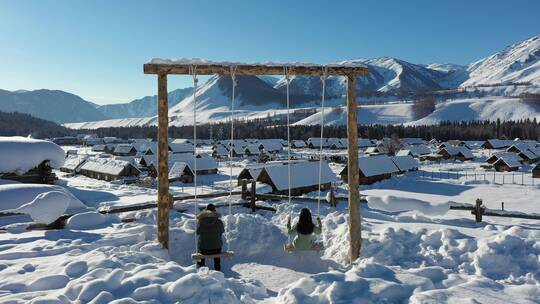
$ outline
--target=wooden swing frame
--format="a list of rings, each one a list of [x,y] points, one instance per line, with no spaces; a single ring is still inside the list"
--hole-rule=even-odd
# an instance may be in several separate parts
[[[360,198],[359,187],[358,142],[358,134],[357,115],[358,105],[356,97],[356,77],[367,76],[369,72],[367,67],[358,65],[329,65],[325,66],[312,64],[246,64],[224,63],[205,63],[201,64],[185,62],[165,61],[152,61],[143,65],[144,74],[157,74],[158,96],[158,215],[157,224],[158,240],[164,248],[169,248],[169,210],[172,206],[173,199],[169,192],[168,167],[168,104],[167,75],[191,75],[191,69],[195,66],[197,75],[210,75],[217,74],[231,76],[231,67],[235,67],[235,75],[282,75],[286,69],[289,75],[322,76],[324,66],[328,76],[344,76],[347,80],[347,129],[348,151],[349,220],[350,246],[349,254],[351,262],[359,257],[362,239],[361,232]]]

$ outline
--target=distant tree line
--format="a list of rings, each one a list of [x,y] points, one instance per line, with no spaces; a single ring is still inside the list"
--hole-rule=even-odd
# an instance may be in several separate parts
[[[499,120],[493,121],[445,122],[436,125],[426,126],[392,125],[365,125],[359,126],[359,135],[364,138],[379,139],[386,137],[416,137],[428,140],[435,138],[441,140],[459,139],[464,140],[483,140],[493,138],[504,138],[511,139],[518,138],[540,140],[540,123],[535,119],[531,120],[527,120],[503,122]],[[263,119],[259,119],[248,122],[236,122],[234,129],[236,138],[257,138],[261,139],[268,138],[287,138],[287,129],[285,120],[277,120],[271,121]],[[124,138],[157,138],[157,127],[151,127],[133,127],[103,128],[95,130],[78,130],[79,133],[96,133],[100,136],[114,136]],[[197,127],[197,137],[205,139],[212,138],[218,140],[227,140],[230,135],[230,123],[216,123],[214,124],[204,124]],[[320,136],[320,125],[308,126],[290,126],[291,139],[304,139]],[[193,126],[169,127],[169,135],[173,138],[193,138]],[[347,131],[345,126],[332,126],[324,127],[324,137],[347,137]]]
[[[53,122],[35,117],[28,114],[20,113],[16,113],[0,112],[0,136],[26,136],[31,135],[36,138],[51,137],[65,136],[73,133],[74,132]]]
[[[540,123],[535,118],[516,121],[499,121],[443,122],[437,125],[425,126],[399,125],[359,125],[359,135],[364,138],[379,139],[386,137],[417,137],[429,140],[435,138],[439,140],[459,139],[464,140],[483,140],[491,138],[524,139],[540,140]],[[0,112],[0,136],[26,136],[31,135],[36,138],[55,137],[80,134],[95,134],[101,137],[112,136],[123,138],[157,138],[157,130],[156,126],[102,128],[94,130],[74,130],[68,129],[49,121],[37,118],[27,114]],[[261,118],[250,121],[239,120],[235,122],[235,138],[287,138],[286,119]],[[227,140],[230,135],[230,123],[222,123],[204,124],[197,126],[197,137],[205,139],[212,138],[218,140]],[[320,136],[320,125],[309,126],[300,125],[290,127],[291,139],[303,139]],[[173,126],[169,128],[170,138],[193,138],[193,126],[187,126],[177,127]],[[345,126],[326,125],[324,129],[324,136],[342,138],[347,137],[347,131]],[[527,99],[531,102],[538,102],[537,95]]]

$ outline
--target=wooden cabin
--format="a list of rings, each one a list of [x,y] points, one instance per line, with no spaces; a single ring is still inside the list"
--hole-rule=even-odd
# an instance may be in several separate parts
[[[401,170],[397,167],[391,159],[391,158],[386,155],[379,155],[377,156],[359,157],[359,185],[368,185],[386,179],[391,178],[392,174],[397,173]],[[348,183],[348,165],[340,173],[341,179]]]
[[[169,180],[170,182],[174,182],[179,181],[183,183],[192,183],[194,179],[194,174],[193,172],[187,163],[183,162],[175,162],[169,170]]]
[[[512,152],[517,153],[522,160],[522,163],[527,164],[531,164],[537,162],[540,158],[540,156],[535,153],[535,151],[538,152],[535,146],[532,146],[528,144],[524,143],[518,143],[513,145],[507,149],[507,152]]]
[[[410,155],[407,155],[403,156],[396,156],[390,157],[391,159],[399,170],[398,173],[404,173],[410,171],[417,171],[419,168],[419,164],[417,160],[411,156]]]
[[[62,167],[60,167],[60,171],[67,173],[78,173],[80,166],[85,162],[88,157],[86,156],[72,156],[66,158],[64,163]]]
[[[291,195],[298,196],[307,193],[315,191],[319,189],[319,161],[297,161],[290,164],[290,183]],[[264,167],[259,174],[256,181],[269,185],[272,189],[272,193],[276,194],[287,195],[289,192],[289,173],[287,162],[277,163]],[[321,169],[321,190],[326,190],[330,189],[332,183],[336,181],[336,176],[324,160]]]
[[[468,148],[461,146],[456,147],[452,146],[448,146],[439,150],[436,154],[441,154],[443,159],[452,159],[456,160],[465,161],[474,159],[474,155],[472,153]]]
[[[194,151],[194,146],[193,144],[188,142],[184,143],[176,143],[174,142],[169,144],[169,151],[171,151],[173,153],[193,153]]]
[[[509,140],[495,139],[487,139],[481,146],[481,148],[488,149],[502,149],[510,147],[513,143],[514,142]]]
[[[248,144],[247,146],[243,147],[243,149],[244,155],[248,156],[252,156],[259,155],[261,149],[259,148],[261,147],[256,144]]]
[[[196,170],[197,175],[202,175],[217,174],[218,170],[217,166],[217,162],[210,155],[204,154],[197,154],[197,163],[195,167],[195,163],[194,158],[192,153],[181,153],[177,154],[169,154],[169,170],[175,162],[183,162],[187,163],[191,170]],[[143,155],[140,160],[139,164],[147,168],[149,172],[156,171],[156,177],[157,175],[156,167],[157,161],[157,155]]]
[[[504,157],[499,157],[499,158],[494,164],[493,162],[493,167],[496,171],[501,172],[505,172],[516,171],[519,169],[520,163],[514,158],[506,157],[502,156]]]
[[[112,154],[116,156],[135,156],[137,153],[137,149],[131,144],[118,144],[115,148]]]
[[[306,148],[307,146],[307,144],[302,140],[292,140],[291,143],[291,148],[296,149]]]
[[[141,172],[136,166],[131,163],[127,161],[114,159],[98,158],[89,158],[82,165],[79,170],[79,173],[88,177],[101,180],[110,181],[117,180],[122,178],[131,177],[135,177],[139,176]]]
[[[245,179],[250,180],[257,180],[258,177],[260,173],[265,166],[270,166],[266,164],[261,164],[263,165],[253,165],[247,166],[241,170],[239,174],[237,179],[238,181],[238,185],[242,184],[241,183],[241,180]]]

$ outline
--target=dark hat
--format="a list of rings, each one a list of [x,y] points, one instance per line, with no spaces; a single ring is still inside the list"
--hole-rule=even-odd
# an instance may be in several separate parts
[[[210,211],[216,211],[216,206],[213,204],[211,203],[207,205],[206,209]]]

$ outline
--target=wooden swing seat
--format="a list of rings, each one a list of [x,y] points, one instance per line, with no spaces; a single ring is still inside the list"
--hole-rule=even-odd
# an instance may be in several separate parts
[[[308,251],[316,251],[317,253],[323,250],[324,248],[323,244],[321,243],[314,243],[310,249],[298,249],[293,246],[291,245],[293,244],[285,244],[284,246],[284,250],[289,253],[295,252]]]
[[[205,254],[207,255],[200,253],[193,253],[191,257],[193,261],[199,261],[203,259],[211,259],[220,257],[227,258],[232,258],[234,255],[234,251],[224,251],[224,252],[213,254]]]

